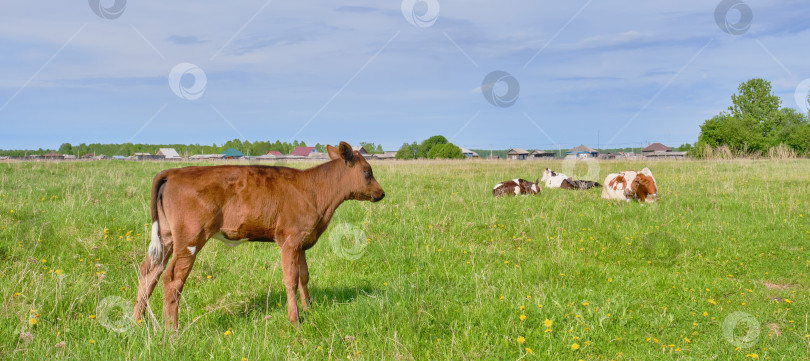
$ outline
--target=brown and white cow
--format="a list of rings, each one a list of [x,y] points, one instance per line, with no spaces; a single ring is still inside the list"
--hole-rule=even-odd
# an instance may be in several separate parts
[[[654,202],[657,198],[657,187],[656,182],[651,172],[648,168],[644,168],[639,172],[631,170],[618,173],[609,174],[606,178],[603,185],[602,198],[618,200],[627,200],[636,199],[642,202]]]
[[[539,180],[533,183],[523,179],[513,179],[513,180],[502,182],[495,185],[492,192],[493,196],[498,197],[508,195],[536,194],[540,191],[538,186]]]
[[[286,289],[288,318],[291,323],[298,323],[296,288],[300,294],[302,308],[306,310],[310,301],[307,286],[309,275],[305,251],[313,246],[326,229],[335,210],[344,200],[364,200],[376,202],[384,198],[385,193],[373,176],[371,167],[361,155],[345,142],[341,142],[338,148],[327,146],[329,162],[305,170],[271,166],[235,166],[231,165],[169,169],[157,174],[153,182],[151,200],[152,235],[147,257],[140,267],[139,287],[133,317],[136,321],[141,318],[160,275],[164,273],[164,321],[168,328],[177,328],[178,302],[185,282],[201,249],[212,237],[233,245],[249,241],[274,242],[280,246],[283,282]]]

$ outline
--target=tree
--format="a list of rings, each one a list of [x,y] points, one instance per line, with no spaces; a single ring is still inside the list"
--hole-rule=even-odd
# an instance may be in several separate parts
[[[786,136],[784,144],[794,149],[800,153],[806,154],[810,152],[810,124],[802,124],[793,128]]]
[[[377,144],[376,149],[375,147],[374,153],[379,154],[383,154],[384,152],[383,148],[382,148],[381,144]]]
[[[395,156],[395,159],[401,160],[410,159],[414,159],[416,151],[415,150],[410,144],[406,143],[405,142],[397,152]]]
[[[684,152],[691,152],[693,148],[692,144],[688,143],[685,143],[676,148],[677,151]]]
[[[360,142],[361,147],[365,149],[369,154],[373,154],[375,149],[375,147],[374,143],[364,142]]]
[[[465,158],[459,147],[451,143],[444,144],[440,144],[433,146],[428,154],[427,158],[432,159],[461,159]]]
[[[58,151],[58,153],[65,155],[66,154],[72,154],[72,145],[69,143],[63,143],[60,147]]]
[[[447,144],[448,140],[444,136],[440,135],[435,135],[425,140],[419,145],[418,150],[418,158],[427,158],[430,151],[433,147],[439,144]]]
[[[773,94],[770,82],[762,79],[752,79],[739,85],[737,94],[732,95],[732,103],[727,112],[722,112],[703,123],[696,147],[700,150],[707,145],[713,147],[724,145],[736,150],[765,151],[772,147],[785,143],[790,139],[797,148],[803,143],[793,134],[803,131],[802,125],[808,124],[807,115],[799,113],[790,108],[782,108],[780,98]]]

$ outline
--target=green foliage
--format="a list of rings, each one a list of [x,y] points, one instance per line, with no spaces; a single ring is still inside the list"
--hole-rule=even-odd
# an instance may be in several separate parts
[[[433,147],[439,144],[447,144],[448,140],[444,136],[440,135],[435,135],[425,140],[419,145],[418,150],[418,154],[417,154],[419,158],[427,158],[430,151]]]
[[[688,143],[685,143],[675,148],[676,151],[683,152],[691,152],[694,148],[692,144]]]
[[[432,159],[461,159],[465,158],[459,147],[451,143],[444,144],[438,144],[432,147],[428,153],[427,158]]]
[[[404,143],[397,152],[395,159],[412,159],[417,158],[440,159],[462,159],[464,156],[459,147],[450,143],[444,136],[436,135],[424,140],[420,145],[414,142],[412,144]]]
[[[401,160],[414,159],[418,150],[414,142],[413,146],[412,144],[404,143],[400,149],[396,152],[395,159]]]
[[[381,145],[369,142],[360,142],[361,147],[362,147],[370,154],[379,154],[384,153],[383,149],[382,149]]]
[[[781,101],[778,96],[773,94],[770,82],[762,79],[752,79],[741,84],[738,88],[738,94],[732,95],[732,103],[727,112],[723,112],[705,121],[701,127],[701,131],[696,146],[698,150],[697,155],[706,146],[716,147],[725,145],[737,151],[754,152],[763,152],[780,144],[786,144],[803,153],[810,150],[806,143],[796,134],[804,134],[808,121],[807,115],[798,113],[794,109],[780,107]]]

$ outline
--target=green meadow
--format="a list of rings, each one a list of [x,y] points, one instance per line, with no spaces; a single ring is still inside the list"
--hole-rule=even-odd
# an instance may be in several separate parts
[[[214,240],[201,249],[183,293],[178,333],[162,329],[162,281],[151,298],[151,314],[139,325],[129,321],[137,285],[137,266],[143,261],[149,241],[149,199],[152,176],[162,169],[187,164],[117,161],[0,163],[0,360],[179,360],[378,359],[455,360],[791,360],[810,359],[810,253],[810,160],[701,161],[602,162],[590,164],[600,183],[609,172],[650,167],[657,181],[660,199],[654,204],[601,200],[600,190],[578,191],[543,189],[539,195],[494,199],[490,193],[495,183],[515,178],[536,179],[545,167],[562,170],[563,162],[475,161],[393,161],[372,163],[375,175],[388,196],[378,203],[348,201],[339,208],[328,230],[308,253],[314,307],[302,314],[300,328],[288,323],[278,246],[259,242],[232,248]],[[575,166],[575,173],[587,174],[586,163]]]

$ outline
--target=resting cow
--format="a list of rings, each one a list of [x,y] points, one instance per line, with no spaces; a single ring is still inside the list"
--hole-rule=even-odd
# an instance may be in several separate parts
[[[539,180],[533,183],[523,179],[513,179],[513,180],[502,182],[495,185],[492,192],[493,196],[498,197],[507,195],[536,194],[540,191],[538,186]]]
[[[568,179],[569,177],[561,173],[557,173],[548,168],[546,168],[543,173],[541,180],[548,188],[559,188],[564,180]]]
[[[338,148],[327,146],[330,161],[305,170],[270,166],[231,166],[188,167],[164,170],[155,176],[152,187],[151,204],[152,235],[146,258],[140,267],[139,287],[133,317],[135,321],[141,319],[159,277],[163,272],[164,298],[163,309],[164,321],[168,328],[177,329],[179,297],[198,254],[210,239],[218,239],[229,245],[235,245],[249,241],[274,242],[280,246],[283,281],[286,291],[287,315],[290,322],[297,323],[299,316],[296,297],[296,289],[300,294],[302,308],[306,310],[310,301],[307,286],[309,275],[305,251],[312,247],[327,228],[335,210],[344,200],[364,200],[376,202],[384,198],[385,193],[373,176],[371,167],[361,155],[345,142],[341,142]]]
[[[560,188],[565,189],[570,189],[585,190],[596,187],[601,187],[602,185],[597,182],[593,181],[579,180],[574,180],[571,178],[566,178],[561,184]]]
[[[656,182],[651,172],[648,168],[644,168],[639,172],[631,170],[618,173],[609,174],[606,178],[603,185],[602,198],[618,200],[627,200],[636,199],[642,202],[654,202],[657,198],[657,187]]]

